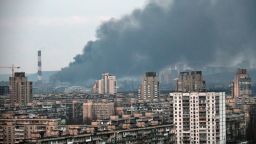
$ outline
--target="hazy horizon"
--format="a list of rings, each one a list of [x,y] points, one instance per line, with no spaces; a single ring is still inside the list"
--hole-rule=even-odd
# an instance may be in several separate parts
[[[247,0],[242,2],[238,0],[230,0],[222,1],[218,0],[206,1],[170,0],[158,0],[128,1],[122,2],[115,0],[107,1],[93,1],[93,2],[78,0],[74,1],[59,1],[41,0],[37,1],[27,0],[22,0],[18,2],[5,0],[1,1],[0,26],[1,33],[0,38],[0,45],[1,49],[0,58],[0,66],[10,66],[12,63],[22,68],[16,71],[23,71],[27,73],[37,73],[37,50],[42,50],[42,63],[43,71],[60,71],[54,75],[53,80],[60,81],[76,82],[94,79],[104,72],[109,72],[121,77],[142,75],[145,71],[154,71],[159,72],[176,66],[183,65],[188,69],[202,69],[206,67],[247,68],[256,68],[255,58],[256,42],[255,44],[256,33],[255,28],[256,22],[254,18],[255,8],[254,9],[255,1],[251,0]],[[0,73],[10,73],[9,69],[1,69]]]
[[[100,24],[112,18],[119,18],[129,13],[134,9],[143,7],[146,0],[134,0],[124,1],[114,0],[102,1],[98,0],[94,1],[74,0],[72,1],[64,0],[57,0],[53,1],[49,0],[39,0],[35,1],[31,0],[21,0],[17,1],[13,0],[1,0],[0,5],[0,66],[9,66],[13,64],[17,65],[21,67],[20,71],[24,71],[28,73],[33,73],[37,71],[37,50],[42,50],[43,71],[55,71],[67,66],[73,59],[76,55],[82,53],[84,47],[89,40],[94,40],[96,31]],[[7,69],[0,69],[0,74],[9,74],[12,72]]]

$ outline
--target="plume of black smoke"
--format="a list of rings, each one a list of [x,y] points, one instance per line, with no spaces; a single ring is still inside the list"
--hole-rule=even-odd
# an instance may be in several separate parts
[[[80,82],[99,77],[102,72],[109,72],[121,76],[134,76],[143,74],[146,71],[158,71],[168,65],[183,62],[194,67],[198,67],[211,65],[218,66],[238,66],[242,64],[248,67],[256,67],[255,61],[256,47],[256,0],[173,0],[164,4],[159,2],[151,1],[142,9],[134,10],[131,14],[119,19],[113,19],[102,24],[97,31],[97,40],[88,42],[84,49],[83,54],[77,55],[72,63],[68,67],[64,68],[53,77],[54,80],[74,82]]]

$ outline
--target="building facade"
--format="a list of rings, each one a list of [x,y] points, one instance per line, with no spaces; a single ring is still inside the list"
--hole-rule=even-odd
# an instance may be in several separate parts
[[[9,92],[9,86],[0,86],[0,96],[7,96]]]
[[[94,84],[92,89],[92,93],[97,94],[106,94],[115,95],[117,91],[116,76],[112,75],[108,73],[103,73],[102,75],[102,79],[98,80],[96,80],[95,84]]]
[[[0,119],[0,144],[10,144],[21,143],[25,141],[25,140],[29,140],[31,141],[39,139],[45,137],[53,136],[57,136],[56,131],[57,133],[57,128],[59,120],[57,119],[49,119],[45,116],[29,117],[27,115],[21,116],[23,115],[15,116],[11,114],[4,114]]]
[[[233,98],[235,98],[237,103],[244,103],[248,98],[252,96],[252,84],[251,79],[246,69],[238,69],[236,73],[235,77],[232,83],[232,90],[231,88]]]
[[[27,104],[28,103],[32,101],[32,82],[28,81],[27,77],[25,76],[25,72],[16,72],[14,75],[14,77],[10,77],[9,80],[10,97],[11,101],[11,105],[14,106],[26,106]]]
[[[115,130],[100,132],[82,134],[74,136],[65,136],[46,138],[40,139],[36,142],[42,144],[56,143],[60,144],[75,143],[86,143],[90,144],[105,143],[109,144],[113,143],[124,144],[140,144],[147,143],[145,144],[154,143],[160,143],[164,144],[173,143],[175,142],[175,138],[173,132],[171,131],[172,127],[171,123],[170,125],[164,125],[150,126],[143,128],[134,128],[122,130]]]
[[[193,144],[191,143],[198,144],[214,144],[212,143],[220,144],[224,144],[226,141],[226,128],[225,105],[225,93],[221,92],[194,92],[188,93],[178,92],[170,93],[171,102],[173,106],[173,121],[176,129],[175,132],[176,136],[176,140],[178,144]]]
[[[139,89],[138,91],[138,95],[139,99],[144,100],[151,100],[159,98],[159,83],[158,76],[157,78],[156,72],[146,72],[146,73],[143,79]]]
[[[74,124],[79,124],[83,122],[83,103],[84,102],[75,100],[73,101],[72,102],[72,118],[71,122]]]
[[[90,101],[83,104],[83,121],[88,124],[89,124],[93,121],[100,120],[105,120],[109,119],[112,114],[113,116],[115,111],[114,108],[114,103],[112,102],[94,102]]]
[[[176,82],[176,91],[181,92],[200,92],[205,91],[205,81],[203,79],[202,72],[200,71],[191,71],[187,72],[180,72],[179,77],[178,75],[178,80]]]

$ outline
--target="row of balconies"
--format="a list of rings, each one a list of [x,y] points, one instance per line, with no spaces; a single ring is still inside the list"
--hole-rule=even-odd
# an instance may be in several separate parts
[[[167,125],[169,126],[161,126],[142,128],[137,128],[128,130],[115,131],[113,132],[109,131],[105,132],[101,132],[97,133],[97,135],[92,134],[89,140],[87,136],[83,138],[83,137],[80,136],[75,139],[71,138],[75,141],[73,142],[78,142],[78,140],[81,142],[85,142],[85,139],[88,142],[96,141],[103,142],[103,141],[108,142],[125,142],[129,140],[130,139],[133,141],[137,141],[142,138],[148,139],[150,138],[149,142],[153,140],[151,139],[158,138],[158,140],[167,140],[171,138],[168,136],[170,133],[170,129],[171,125]],[[60,143],[63,139],[70,140],[66,137],[67,138],[63,137],[64,138],[58,138]],[[44,141],[45,143],[49,143],[51,141]],[[54,138],[54,140],[58,140],[56,139]],[[80,141],[83,139],[84,141]]]

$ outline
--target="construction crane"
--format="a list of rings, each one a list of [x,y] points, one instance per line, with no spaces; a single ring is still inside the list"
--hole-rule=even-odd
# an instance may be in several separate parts
[[[12,77],[14,77],[14,69],[19,69],[21,67],[17,66],[11,65],[13,66],[0,66],[0,68],[7,68],[12,70]]]

